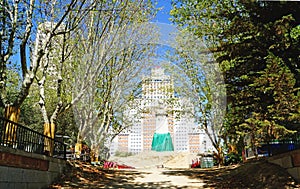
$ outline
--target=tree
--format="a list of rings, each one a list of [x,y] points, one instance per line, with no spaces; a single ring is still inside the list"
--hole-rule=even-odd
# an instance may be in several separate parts
[[[237,42],[230,45],[230,50],[226,50],[229,55],[230,63],[234,66],[226,71],[228,88],[232,114],[227,115],[237,118],[233,126],[236,131],[244,130],[244,133],[250,130],[240,127],[250,122],[257,123],[252,126],[257,133],[252,135],[257,139],[262,139],[254,145],[258,145],[262,142],[268,143],[274,134],[277,133],[276,137],[283,137],[284,130],[286,134],[291,133],[289,125],[294,125],[294,129],[296,129],[295,125],[299,125],[299,119],[291,120],[290,114],[298,114],[299,102],[292,100],[288,108],[285,104],[285,98],[278,99],[277,95],[284,91],[290,99],[297,99],[297,78],[299,74],[293,66],[297,60],[297,53],[292,54],[288,51],[294,52],[299,47],[295,46],[298,42],[290,37],[290,32],[292,32],[296,20],[292,17],[298,18],[293,6],[293,4],[280,4],[276,3],[256,4],[249,4],[245,3],[245,15],[246,27],[236,27],[237,23],[232,26],[230,31],[236,35],[240,35]],[[285,111],[282,111],[270,110],[276,107],[285,107]],[[282,78],[286,83],[285,85],[274,77]],[[245,51],[240,47],[250,47],[251,50]],[[275,91],[270,90],[271,86],[277,86]],[[273,17],[265,17],[273,12]],[[247,33],[249,27],[253,33]],[[269,134],[261,134],[263,129],[265,133],[269,132]],[[274,66],[279,66],[275,72]],[[268,111],[272,111],[274,114],[269,114]],[[284,30],[278,29],[283,27],[286,28]],[[241,117],[236,117],[237,113]],[[264,9],[268,8],[270,12]],[[223,62],[225,66],[227,62]],[[287,77],[291,79],[283,79]],[[293,84],[295,78],[296,82]]]
[[[223,130],[223,126],[222,122],[226,107],[226,95],[225,87],[218,63],[214,62],[212,54],[208,52],[204,53],[199,53],[199,51],[206,51],[206,47],[201,39],[190,33],[182,30],[178,37],[177,35],[175,49],[170,55],[171,60],[174,64],[170,69],[170,71],[177,82],[175,89],[176,92],[180,98],[188,99],[193,106],[189,111],[187,103],[179,106],[187,106],[187,107],[178,108],[184,110],[184,112],[177,112],[179,116],[183,116],[184,113],[186,113],[195,119],[197,124],[203,129],[209,138],[215,149],[219,163],[223,164],[223,144],[221,136]]]
[[[83,140],[88,142],[91,146],[93,157],[97,158],[99,154],[99,150],[105,139],[107,139],[108,129],[114,125],[120,126],[121,120],[117,120],[122,113],[126,104],[132,97],[132,90],[138,80],[136,79],[140,73],[144,65],[141,61],[146,59],[153,47],[150,43],[153,37],[153,30],[143,22],[148,20],[153,13],[153,8],[151,2],[137,1],[117,1],[98,4],[97,10],[108,9],[104,11],[92,11],[86,19],[87,27],[84,24],[77,34],[78,46],[76,49],[76,57],[79,62],[86,62],[86,64],[78,64],[76,75],[76,84],[73,88],[74,96],[82,95],[80,99],[74,108],[74,112],[79,128],[78,136],[77,140],[79,144]],[[85,91],[81,91],[83,86],[86,86]]]
[[[17,122],[19,115],[19,110],[20,106],[28,95],[30,87],[32,84],[40,65],[41,59],[45,53],[47,47],[54,36],[61,34],[58,30],[66,20],[70,14],[72,14],[73,10],[78,10],[77,17],[74,17],[73,21],[69,26],[68,30],[67,30],[62,33],[66,33],[73,29],[76,24],[88,10],[88,8],[84,6],[85,2],[72,1],[61,3],[55,1],[50,4],[48,1],[42,1],[36,2],[32,0],[28,2],[18,1],[5,1],[7,0],[1,2],[0,16],[1,20],[0,26],[1,32],[0,38],[1,44],[0,48],[1,52],[0,88],[1,92],[0,106],[5,108],[5,117]],[[21,83],[18,90],[19,91],[15,98],[8,98],[7,93],[7,73],[8,63],[16,61],[18,62],[20,78],[19,83]],[[53,26],[49,29],[48,34],[44,40],[44,43],[38,48],[32,49],[32,46],[36,31],[35,24],[37,25],[49,20],[53,21]],[[19,54],[20,58],[16,58],[16,54]],[[30,50],[34,50],[29,54]]]
[[[44,134],[54,139],[54,125],[49,124],[56,118],[57,114],[55,114],[50,119],[45,115],[43,86],[45,82],[48,71],[48,63],[50,52],[55,40],[58,36],[65,36],[75,29],[78,24],[87,13],[93,5],[84,1],[71,0],[66,2],[54,1],[50,3],[47,1],[32,1],[27,2],[19,1],[2,1],[1,6],[1,64],[0,78],[1,82],[0,87],[1,93],[0,105],[5,108],[5,117],[13,121],[18,122],[20,111],[20,107],[28,95],[35,78],[38,79],[41,93],[41,99],[39,103],[41,107],[45,124]],[[19,66],[19,73],[20,75],[18,83],[20,84],[16,98],[8,98],[7,83],[7,68],[9,61],[16,61]],[[46,143],[50,141],[44,141],[50,149],[45,149],[52,154],[52,146]],[[60,63],[64,62],[66,57],[62,52]],[[59,72],[58,87],[59,89],[62,79]],[[59,111],[61,104],[60,99],[58,104],[55,111]],[[38,69],[42,74],[40,79],[38,75]],[[16,54],[20,54],[20,59],[16,59]],[[14,133],[16,129],[14,126],[11,132]],[[58,93],[58,96],[62,95]]]
[[[254,87],[257,92],[253,98],[258,102],[252,114],[249,119],[246,119],[246,123],[256,125],[256,127],[254,127],[255,131],[246,129],[259,139],[255,147],[258,146],[262,142],[269,144],[273,139],[277,139],[282,138],[288,135],[295,133],[297,129],[293,127],[293,122],[297,120],[291,116],[295,114],[299,114],[299,96],[293,93],[299,89],[294,89],[295,81],[294,75],[291,72],[281,59],[272,54],[266,57],[266,67],[263,71],[259,72],[260,76],[256,78],[254,82],[251,86]],[[265,103],[260,103],[263,101]],[[270,156],[270,150],[269,153]]]
[[[224,73],[228,99],[228,103],[223,135],[226,141],[231,142],[235,145],[243,143],[243,133],[247,132],[250,127],[242,127],[251,123],[252,130],[256,132],[260,132],[262,127],[265,128],[277,128],[281,131],[287,131],[289,123],[293,122],[293,125],[299,125],[299,120],[294,116],[292,122],[289,112],[299,116],[299,102],[293,101],[294,104],[288,107],[283,105],[289,111],[275,111],[275,107],[282,106],[281,102],[274,100],[280,91],[273,91],[273,94],[265,95],[263,91],[270,91],[270,86],[276,86],[281,87],[286,94],[291,94],[292,99],[297,98],[297,93],[299,85],[299,71],[297,68],[297,62],[299,62],[299,40],[298,36],[299,14],[296,7],[299,7],[299,2],[254,2],[238,1],[221,3],[218,1],[213,1],[197,3],[197,1],[189,0],[185,1],[176,1],[172,12],[175,21],[205,40],[209,50],[214,53],[214,56],[222,69]],[[277,84],[278,80],[274,78],[277,73],[264,75],[263,73],[269,73],[274,66],[268,66],[271,60],[276,60],[274,64],[279,64],[282,69],[286,70],[283,75],[289,75],[290,79],[289,84],[285,85]],[[275,114],[266,113],[264,118],[260,118],[263,112],[271,111]],[[269,84],[263,82],[263,78],[271,79]],[[262,141],[268,141],[269,135],[264,135]],[[262,137],[259,133],[252,135],[256,138]],[[293,78],[295,79],[295,85],[292,84]],[[275,117],[280,118],[281,120],[273,118]]]

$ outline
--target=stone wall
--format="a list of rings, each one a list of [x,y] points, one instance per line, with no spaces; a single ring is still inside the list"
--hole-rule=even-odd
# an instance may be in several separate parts
[[[57,177],[61,175],[66,165],[66,161],[59,159],[49,157],[42,155],[30,153],[18,150],[0,146],[0,189],[40,189],[46,187],[54,181]]]
[[[276,164],[286,169],[291,176],[298,182],[300,182],[300,150],[295,150],[293,151],[292,151],[278,155],[268,158],[268,162]]]

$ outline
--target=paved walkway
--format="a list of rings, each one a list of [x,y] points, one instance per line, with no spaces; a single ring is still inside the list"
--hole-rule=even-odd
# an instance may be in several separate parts
[[[72,166],[68,166],[67,173],[49,187],[52,189],[92,189],[104,188],[109,189],[184,189],[207,188],[213,189],[216,188],[253,188],[257,189],[272,188],[300,188],[299,184],[296,183],[286,171],[286,170],[276,165],[268,163],[264,160],[259,161],[251,161],[242,165],[205,169],[176,168],[159,168],[151,166],[129,170],[114,170],[100,169],[91,165],[78,162]]]
[[[204,184],[202,180],[200,178],[198,179],[194,179],[186,177],[188,176],[178,175],[174,173],[178,171],[174,170],[158,169],[153,168],[146,170],[142,170],[142,174],[138,176],[138,177],[134,179],[133,183],[136,183],[137,187],[139,185],[149,186],[144,188],[152,188],[151,186],[161,188],[168,188],[172,189],[183,188],[203,188]]]
[[[61,182],[52,185],[48,188],[65,189],[80,189],[84,188],[91,189],[105,188],[110,189],[186,189],[205,188],[205,185],[202,179],[195,176],[196,174],[191,173],[191,170],[186,169],[174,170],[167,169],[163,168],[144,168],[128,170],[106,170],[98,171],[89,167],[85,168],[81,169],[75,169],[71,171],[71,174],[66,177],[61,179]]]

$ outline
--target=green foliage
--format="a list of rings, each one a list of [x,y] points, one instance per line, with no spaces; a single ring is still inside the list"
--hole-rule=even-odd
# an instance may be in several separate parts
[[[226,155],[224,164],[226,165],[237,164],[241,162],[242,162],[242,158],[238,153],[232,152],[230,153],[229,153]]]
[[[217,0],[201,2],[194,0],[184,0],[180,1],[175,1],[171,13],[174,17],[172,20],[205,40],[208,47],[214,55],[224,73],[228,98],[227,113],[225,118],[224,129],[222,135],[225,141],[237,145],[247,137],[251,139],[252,145],[258,145],[259,142],[266,142],[274,138],[279,138],[290,134],[299,129],[300,124],[299,115],[299,98],[300,76],[298,67],[300,54],[299,28],[300,20],[298,9],[300,2],[232,1],[219,2]]]
[[[12,101],[16,99],[20,88],[21,83],[20,82],[20,75],[19,75],[17,66],[13,64],[9,64],[8,67],[7,71],[7,75],[5,85],[6,91],[5,89],[6,95],[5,93],[6,98],[10,99]]]
[[[77,140],[78,128],[76,124],[73,111],[70,109],[66,111],[61,113],[58,117],[57,120],[57,129],[56,134],[59,135],[71,137],[68,139],[68,143],[73,144],[75,144]]]
[[[291,38],[297,41],[299,41],[300,39],[300,25],[297,26],[293,28],[292,27],[291,34]]]
[[[21,106],[21,112],[19,120],[19,123],[36,131],[40,133],[43,133],[44,121],[42,118],[39,106],[37,102],[37,96],[33,96],[31,93],[25,100]]]
[[[70,85],[75,96],[82,95],[77,103],[73,106],[76,122],[79,127],[79,131],[78,135],[90,143],[92,149],[101,149],[104,145],[104,141],[109,141],[129,125],[126,121],[123,114],[128,108],[128,103],[134,101],[135,94],[132,91],[140,80],[142,69],[147,65],[140,62],[146,62],[147,57],[152,53],[154,45],[151,44],[155,31],[144,23],[150,20],[156,11],[153,6],[152,1],[107,1],[98,3],[95,8],[97,10],[108,10],[106,11],[93,11],[85,17],[78,31],[75,32],[75,49],[73,52],[73,57],[75,62],[74,69],[70,66],[71,72],[76,71],[73,76],[74,80]]]

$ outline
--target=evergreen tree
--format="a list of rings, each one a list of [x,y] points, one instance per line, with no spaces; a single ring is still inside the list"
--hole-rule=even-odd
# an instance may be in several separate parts
[[[255,145],[263,141],[268,141],[274,138],[282,137],[285,134],[291,133],[291,130],[298,130],[299,126],[299,88],[300,84],[299,61],[299,38],[299,27],[300,19],[299,8],[300,2],[267,2],[239,1],[221,2],[217,0],[201,2],[193,0],[182,0],[174,2],[174,7],[171,13],[174,17],[173,21],[202,38],[205,39],[206,43],[223,70],[227,87],[228,104],[226,117],[223,127],[223,136],[225,140],[236,145],[243,144],[244,137],[249,134],[252,138],[252,144]]]

